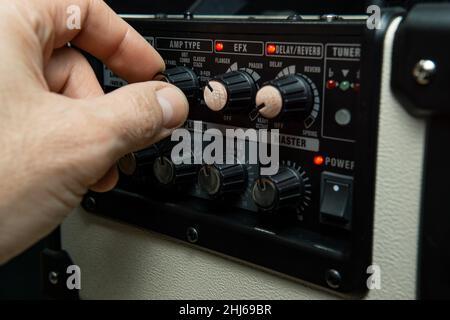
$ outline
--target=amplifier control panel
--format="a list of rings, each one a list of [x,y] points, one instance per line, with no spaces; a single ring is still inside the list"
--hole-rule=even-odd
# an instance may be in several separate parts
[[[187,122],[168,139],[146,149],[127,155],[118,162],[121,175],[119,186],[109,194],[88,194],[96,200],[97,206],[90,211],[141,226],[250,263],[341,292],[365,292],[365,270],[370,265],[374,157],[377,105],[365,99],[364,90],[372,84],[364,81],[377,73],[369,71],[374,67],[367,59],[364,42],[366,38],[365,21],[303,22],[284,21],[198,20],[142,19],[136,18],[129,21],[163,57],[167,69],[155,78],[178,86],[188,97],[190,108]],[[127,84],[104,65],[97,66],[99,79],[107,92]]]

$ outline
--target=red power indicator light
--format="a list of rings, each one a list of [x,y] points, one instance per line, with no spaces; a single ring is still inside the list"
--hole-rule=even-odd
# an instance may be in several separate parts
[[[276,51],[276,45],[272,44],[268,44],[266,50],[268,55],[269,54],[274,54]]]
[[[324,163],[324,159],[323,156],[319,155],[318,155],[314,157],[313,162],[315,165],[319,166],[323,164]]]
[[[220,51],[219,52],[223,50],[224,48],[224,44],[221,42],[216,42],[215,47],[216,51]]]
[[[335,89],[337,85],[336,81],[332,80],[328,80],[326,84],[327,89]]]

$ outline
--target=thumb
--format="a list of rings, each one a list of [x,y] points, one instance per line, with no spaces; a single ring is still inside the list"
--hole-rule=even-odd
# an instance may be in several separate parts
[[[173,85],[164,82],[156,81],[131,84],[118,89],[104,96],[97,98],[96,108],[96,112],[100,112],[103,116],[107,118],[112,134],[112,140],[113,144],[111,145],[113,156],[116,160],[127,153],[142,149],[170,135],[173,130],[183,124],[186,119],[188,112],[188,102],[182,91]]]

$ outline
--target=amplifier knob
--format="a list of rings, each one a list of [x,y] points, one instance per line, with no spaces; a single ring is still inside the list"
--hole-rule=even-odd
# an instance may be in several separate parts
[[[157,181],[163,185],[167,186],[177,184],[185,184],[193,182],[198,171],[198,166],[194,164],[176,164],[169,158],[165,156],[160,156],[154,161],[153,168],[153,173]]]
[[[158,150],[154,145],[152,147],[139,151],[127,154],[118,161],[118,167],[121,172],[125,175],[130,176],[146,176],[152,173],[153,162],[157,158],[159,154]]]
[[[251,75],[244,71],[240,70],[226,73],[218,76],[208,82],[204,90],[204,101],[209,108],[214,111],[221,111],[221,110],[232,113],[251,108],[254,104],[254,100],[256,95],[257,87],[255,82]]]
[[[252,197],[256,205],[263,211],[269,211],[284,207],[294,207],[298,205],[303,196],[304,190],[304,184],[303,180],[295,169],[287,167],[282,167],[277,174],[272,176],[262,177],[256,180],[252,190]]]
[[[164,81],[172,84],[178,87],[187,97],[189,102],[194,102],[198,98],[199,90],[199,80],[197,76],[193,70],[186,67],[179,66],[181,67],[176,67],[166,70],[155,77],[155,80]]]
[[[198,176],[198,182],[201,188],[211,196],[215,196],[221,194],[235,192],[239,192],[244,189],[247,177],[246,170],[241,164],[215,164],[213,165],[204,165],[200,170]]]
[[[293,74],[276,79],[269,82],[258,91],[256,97],[256,104],[259,114],[266,118],[271,119],[283,114],[296,112],[305,114],[309,112],[313,105],[313,96],[311,88],[307,81],[300,74]]]

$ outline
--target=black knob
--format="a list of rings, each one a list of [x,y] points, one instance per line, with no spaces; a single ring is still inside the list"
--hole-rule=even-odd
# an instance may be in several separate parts
[[[186,67],[181,66],[168,69],[161,73],[155,78],[156,80],[165,81],[174,85],[181,89],[188,99],[190,103],[194,101],[198,98],[199,90],[199,80],[197,76],[193,70]]]
[[[244,189],[247,178],[246,169],[240,164],[215,164],[213,165],[204,165],[200,170],[198,176],[198,182],[201,188],[207,193],[212,196],[214,196],[226,193],[239,192]]]
[[[154,161],[153,166],[153,172],[154,176],[158,182],[162,184],[167,186],[177,184],[183,184],[192,183],[197,175],[198,169],[198,165],[192,164],[194,162],[186,163],[174,163],[169,157],[165,156],[160,156]]]
[[[256,180],[252,190],[252,196],[255,203],[261,210],[268,211],[284,207],[294,207],[298,205],[303,196],[304,186],[303,180],[295,169],[287,167],[282,167],[276,175],[263,177]]]
[[[125,175],[130,176],[147,176],[152,173],[153,164],[155,160],[159,154],[157,147],[153,146],[152,147],[139,151],[127,154],[118,161],[118,167],[121,172]]]
[[[270,81],[263,86],[258,92],[255,99],[258,112],[263,116],[270,119],[278,116],[282,114],[289,114],[293,113],[308,114],[313,105],[314,99],[310,84],[308,82],[301,74],[293,74]]]
[[[230,72],[217,76],[208,82],[204,90],[204,99],[206,104],[211,110],[216,111],[222,110],[231,113],[238,112],[253,107],[257,89],[257,85],[251,75],[244,71],[240,70]]]

